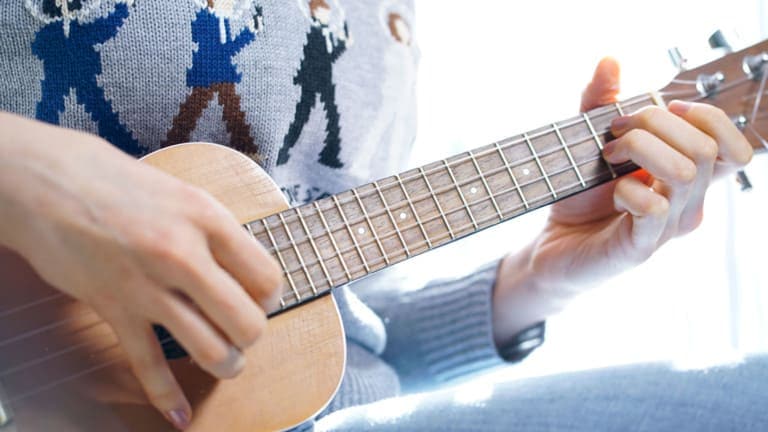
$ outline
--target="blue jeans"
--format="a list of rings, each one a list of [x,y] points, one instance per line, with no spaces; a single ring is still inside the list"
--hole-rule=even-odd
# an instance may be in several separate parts
[[[379,431],[602,431],[768,431],[768,356],[750,358],[738,365],[691,371],[676,371],[663,364],[636,365],[493,383],[476,394],[462,394],[454,389],[392,399],[338,411],[318,421],[315,430],[350,431],[374,430]]]

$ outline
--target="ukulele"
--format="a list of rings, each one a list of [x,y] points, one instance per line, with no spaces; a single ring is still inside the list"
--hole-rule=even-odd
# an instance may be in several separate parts
[[[604,106],[504,140],[291,209],[280,190],[255,162],[234,150],[213,144],[193,143],[169,147],[146,156],[143,161],[208,191],[234,213],[249,234],[262,243],[279,263],[288,282],[277,310],[270,311],[268,330],[251,349],[246,350],[247,368],[235,379],[218,381],[196,367],[168,333],[157,336],[195,412],[191,431],[247,432],[289,429],[315,416],[327,405],[339,387],[345,364],[344,330],[331,290],[404,260],[638,170],[632,162],[613,166],[604,161],[600,152],[610,136],[609,126],[613,118],[651,106],[666,106],[665,100],[678,99],[711,103],[730,115],[757,151],[768,147],[768,114],[760,108],[768,76],[768,40],[695,69],[682,72],[662,90]],[[169,431],[173,427],[147,402],[110,327],[89,308],[43,283],[22,259],[6,249],[0,256],[0,431]]]

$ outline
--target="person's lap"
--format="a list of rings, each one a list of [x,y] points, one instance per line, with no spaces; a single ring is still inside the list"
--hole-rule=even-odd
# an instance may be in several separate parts
[[[393,431],[413,430],[426,431],[474,430],[493,431],[741,431],[768,430],[768,356],[752,357],[741,364],[693,371],[676,371],[662,364],[629,366],[517,380],[497,382],[475,395],[462,393],[452,389],[388,400],[338,411],[318,421],[314,430],[323,431],[358,431],[362,430]]]

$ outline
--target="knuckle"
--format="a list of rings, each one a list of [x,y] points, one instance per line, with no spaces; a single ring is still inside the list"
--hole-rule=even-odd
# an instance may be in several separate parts
[[[696,146],[694,152],[693,156],[694,160],[698,163],[703,163],[710,164],[714,162],[718,155],[719,150],[718,143],[711,137],[707,137],[700,143],[702,144]]]
[[[647,129],[656,122],[656,120],[663,110],[661,108],[654,106],[650,106],[640,111],[636,114],[639,126],[643,128],[643,129]]]
[[[647,214],[657,217],[663,217],[669,213],[670,205],[668,200],[660,195],[656,195],[656,199],[649,200],[647,207]]]
[[[680,184],[688,185],[694,182],[697,176],[697,169],[695,165],[689,160],[685,160],[684,162],[679,163],[675,170],[673,180]]]
[[[716,124],[718,122],[731,122],[728,116],[724,110],[716,106],[708,104],[695,104],[701,110],[701,114],[705,121],[711,122]]]
[[[263,334],[266,327],[266,320],[263,314],[256,314],[256,316],[249,325],[244,326],[242,330],[243,332],[243,342],[241,346],[243,348],[253,345]]]
[[[229,357],[229,350],[222,344],[216,344],[210,343],[202,347],[197,355],[196,360],[207,369],[213,371],[218,371],[222,365],[226,364]]]
[[[647,137],[648,133],[643,130],[638,129],[634,129],[625,134],[622,140],[627,151],[631,154],[635,154],[641,150],[643,140]]]
[[[742,136],[743,141],[740,146],[741,150],[734,152],[734,159],[737,164],[741,166],[744,166],[750,163],[754,154],[754,151],[749,142]]]

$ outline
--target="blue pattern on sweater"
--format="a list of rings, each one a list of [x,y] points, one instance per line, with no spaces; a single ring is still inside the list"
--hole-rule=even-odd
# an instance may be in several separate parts
[[[192,24],[192,39],[199,45],[193,56],[192,66],[187,72],[187,87],[207,87],[217,83],[240,83],[241,75],[237,71],[232,59],[236,54],[255,39],[255,34],[249,29],[244,29],[234,40],[222,42],[220,33],[219,18],[207,7],[198,12]],[[230,33],[230,23],[228,19],[222,18],[226,30],[227,38]]]
[[[98,84],[96,78],[102,73],[101,54],[94,48],[98,44],[102,44],[116,36],[119,28],[129,14],[128,5],[119,3],[110,15],[85,24],[74,21],[69,22],[69,35],[65,33],[63,21],[55,21],[42,28],[37,34],[31,48],[33,53],[43,61],[44,77],[41,82],[42,96],[36,107],[36,119],[59,125],[60,115],[65,109],[64,101],[71,88],[75,90],[78,102],[83,105],[93,121],[98,124],[98,132],[103,138],[131,154],[142,154],[139,143],[120,122],[119,117],[114,111],[103,90]]]

